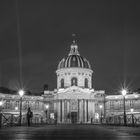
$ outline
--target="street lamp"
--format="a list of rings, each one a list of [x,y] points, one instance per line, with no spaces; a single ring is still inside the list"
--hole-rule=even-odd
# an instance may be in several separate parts
[[[0,129],[2,125],[2,113],[3,101],[0,101]]]
[[[15,108],[16,112],[18,109],[17,105]]]
[[[48,114],[49,104],[47,104],[45,105],[46,111],[45,110],[46,114],[46,124],[47,122],[47,118]]]
[[[129,110],[131,111],[132,119],[132,125],[134,125],[134,113],[133,115],[134,109],[132,108]]]
[[[121,94],[122,92],[123,97],[123,101],[124,109],[124,126],[126,126],[126,116],[125,103],[125,97],[127,93],[127,90],[126,89],[122,89]]]
[[[102,110],[103,106],[101,104],[99,107],[101,112],[100,113],[100,121],[102,125]]]
[[[24,89],[23,91],[22,89],[18,91],[18,93],[20,97],[20,113],[19,120],[19,124],[21,127],[22,114],[22,98],[24,94]]]

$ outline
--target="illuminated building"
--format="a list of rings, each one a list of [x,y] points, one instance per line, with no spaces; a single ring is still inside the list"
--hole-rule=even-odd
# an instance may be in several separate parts
[[[99,90],[97,91],[92,88],[92,77],[93,71],[88,60],[80,55],[77,45],[74,40],[70,47],[70,51],[67,57],[62,59],[59,63],[56,71],[57,79],[57,87],[54,91],[50,91],[46,89],[44,90],[44,94],[39,96],[30,96],[25,94],[23,97],[22,113],[23,117],[22,118],[22,122],[26,122],[26,118],[27,108],[30,107],[33,112],[33,123],[51,122],[51,120],[55,120],[58,123],[100,123],[101,119],[109,116],[123,114],[122,101],[122,95],[105,95],[105,90]],[[3,113],[10,116],[12,115],[17,116],[19,115],[19,95],[6,94],[0,93],[0,100],[4,101],[3,109]],[[131,95],[126,95],[126,109],[127,113],[130,112],[130,108],[134,107],[134,112],[140,112],[140,98],[139,94],[133,94]]]

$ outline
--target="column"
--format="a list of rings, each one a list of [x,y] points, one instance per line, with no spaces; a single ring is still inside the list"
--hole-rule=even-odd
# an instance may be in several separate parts
[[[64,124],[65,120],[65,100],[62,100],[62,121]]]
[[[82,107],[81,98],[79,101],[79,123],[82,122]]]
[[[70,108],[69,100],[67,100],[67,122],[69,122],[70,118],[70,111],[69,106]],[[69,115],[68,116],[68,114],[69,114]]]
[[[67,102],[65,98],[64,103],[64,121],[66,124],[67,120]]]
[[[60,100],[60,121],[62,124],[62,100]]]
[[[83,98],[83,124],[85,121],[85,100]]]
[[[88,100],[86,100],[86,118],[87,120],[86,121],[88,122],[88,116],[89,118],[88,111]]]
[[[60,100],[58,100],[57,103],[57,108],[56,106],[57,110],[57,122],[60,123]]]
[[[80,122],[80,108],[79,110],[80,106],[80,100],[78,98],[78,111],[77,122]]]

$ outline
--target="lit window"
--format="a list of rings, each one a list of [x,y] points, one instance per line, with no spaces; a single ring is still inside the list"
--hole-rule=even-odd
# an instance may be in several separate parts
[[[134,104],[133,100],[130,100],[130,107],[133,107],[134,105]]]

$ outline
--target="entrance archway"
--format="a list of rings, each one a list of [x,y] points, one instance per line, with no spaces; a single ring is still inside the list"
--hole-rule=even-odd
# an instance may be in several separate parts
[[[74,124],[78,123],[77,122],[78,113],[76,112],[71,112],[71,122]]]

